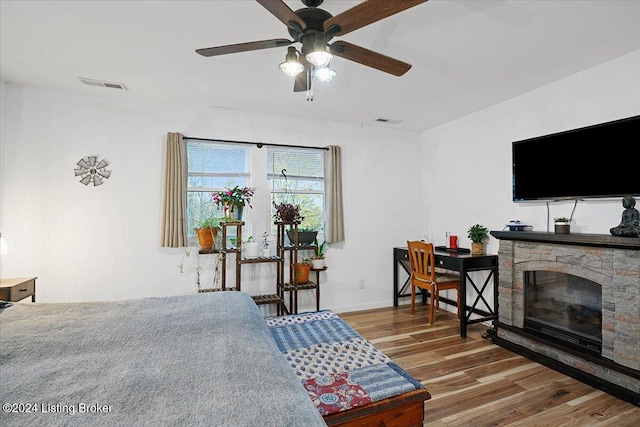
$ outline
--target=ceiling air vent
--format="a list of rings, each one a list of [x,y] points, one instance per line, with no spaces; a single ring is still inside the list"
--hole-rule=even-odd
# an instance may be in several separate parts
[[[402,122],[402,120],[394,119],[379,118],[375,120],[377,121],[375,122],[394,124],[398,124]]]
[[[102,81],[98,80],[82,78],[78,77],[79,80],[83,83],[87,85],[118,89],[123,90],[127,90],[126,86],[122,83],[118,83]]]

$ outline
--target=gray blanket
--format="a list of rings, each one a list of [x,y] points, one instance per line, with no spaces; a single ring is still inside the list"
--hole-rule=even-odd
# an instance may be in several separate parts
[[[134,426],[138,425],[169,426],[203,425],[212,426],[321,426],[325,423],[298,379],[279,351],[251,297],[241,292],[221,292],[186,296],[113,302],[16,304],[0,312],[0,402],[3,406],[0,416],[0,426],[44,425],[51,426]]]

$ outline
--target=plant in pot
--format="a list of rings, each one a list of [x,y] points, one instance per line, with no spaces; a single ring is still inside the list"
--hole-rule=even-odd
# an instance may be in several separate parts
[[[296,284],[300,284],[305,283],[309,281],[309,276],[312,265],[310,258],[304,257],[301,262],[292,265],[292,268],[294,268],[294,276]]]
[[[220,222],[220,218],[214,217],[212,216],[199,221],[195,221],[195,230],[199,240],[199,244],[202,250],[209,250],[213,248],[219,229]]]
[[[324,268],[324,254],[326,250],[326,241],[321,244],[320,245],[316,237],[313,243],[315,247],[314,254],[311,259],[312,267],[314,269],[320,269]]]
[[[223,209],[225,221],[230,222],[234,222],[241,221],[244,207],[246,205],[252,208],[250,201],[256,190],[254,187],[243,187],[235,186],[235,187],[211,193],[212,200],[220,207]]]
[[[476,224],[471,226],[468,230],[468,238],[472,241],[471,246],[471,254],[478,255],[484,254],[484,241],[488,240],[489,234],[489,230],[481,224]]]
[[[554,229],[555,233],[560,234],[569,234],[570,232],[570,223],[575,222],[572,218],[562,217],[557,217],[555,218],[554,219]]]
[[[266,231],[262,234],[261,251],[261,256],[266,258],[270,257],[270,248],[269,235]]]
[[[317,236],[318,232],[312,228],[308,227],[298,227],[298,245],[312,245]],[[287,236],[291,244],[295,244],[295,229],[291,226],[287,232]]]
[[[260,245],[254,238],[253,236],[249,236],[246,242],[242,242],[242,248],[244,253],[244,257],[249,259],[258,258],[259,255]]]
[[[300,223],[304,218],[300,213],[300,206],[289,203],[282,203],[276,204],[275,202],[273,203],[275,210],[274,219],[279,222],[290,223]]]

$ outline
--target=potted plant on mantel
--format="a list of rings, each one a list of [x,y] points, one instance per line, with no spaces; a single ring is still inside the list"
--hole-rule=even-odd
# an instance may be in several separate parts
[[[472,241],[471,246],[471,254],[476,255],[480,255],[484,254],[484,241],[488,239],[489,234],[489,230],[485,227],[479,224],[475,224],[469,228],[468,233],[468,238]]]
[[[554,229],[555,233],[560,234],[570,234],[570,224],[575,221],[571,218],[563,217],[558,217],[554,218]]]
[[[198,237],[199,244],[202,250],[209,250],[213,248],[217,235],[219,230],[220,218],[214,217],[209,217],[199,221],[195,221],[195,230]]]

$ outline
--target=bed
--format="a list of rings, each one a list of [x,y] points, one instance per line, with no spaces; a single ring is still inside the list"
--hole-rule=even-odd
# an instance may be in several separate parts
[[[3,405],[0,420],[1,426],[71,426],[203,425],[210,426],[322,426],[326,425],[295,374],[278,349],[258,309],[250,296],[241,292],[219,292],[204,294],[113,302],[69,303],[19,303],[0,311],[0,401]]]
[[[243,292],[214,292],[194,295],[109,302],[63,303],[20,303],[0,310],[0,401],[3,405],[0,420],[2,426],[44,425],[53,426],[175,425],[301,427],[336,425],[423,426],[424,401],[431,397],[423,387],[332,312],[328,311],[264,318],[252,298]]]

